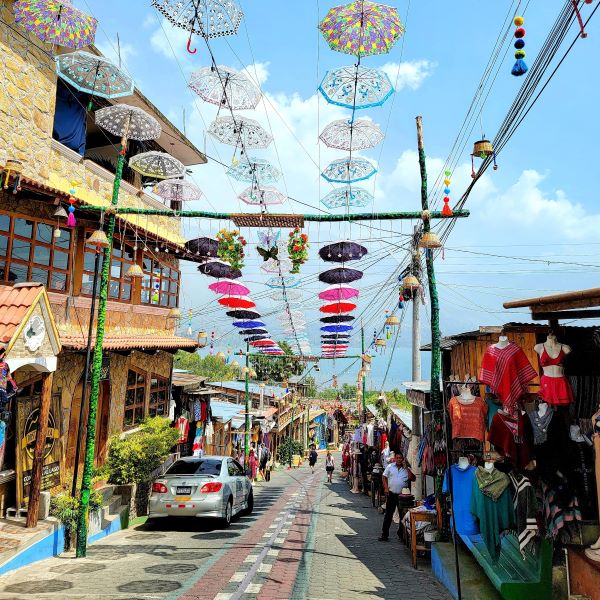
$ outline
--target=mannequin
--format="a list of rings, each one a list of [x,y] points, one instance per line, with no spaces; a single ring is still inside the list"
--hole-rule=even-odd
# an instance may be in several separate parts
[[[573,394],[569,383],[565,376],[565,372],[563,364],[565,357],[571,353],[571,348],[567,345],[560,343],[554,333],[549,333],[545,342],[534,346],[534,350],[538,354],[543,373],[540,382],[540,396],[548,403],[554,405],[565,405],[570,404],[573,400]]]
[[[468,458],[464,456],[460,456],[458,460],[458,466],[460,469],[464,469],[468,468],[469,464],[470,464]]]
[[[460,394],[458,397],[459,402],[464,405],[472,404],[475,400],[475,396],[471,393],[470,388],[467,381],[464,385],[460,387]]]
[[[494,463],[490,461],[485,461],[484,466],[484,467],[486,470],[491,472],[495,467],[494,468]]]
[[[538,416],[542,419],[546,414],[548,410],[548,404],[544,402],[540,402],[538,405],[538,410],[537,408]]]
[[[593,431],[594,431],[593,440],[595,454],[596,491],[598,499],[598,505],[600,508],[600,406],[598,410],[592,417]],[[596,561],[600,562],[600,536],[597,541],[588,549],[585,552],[588,557]]]
[[[498,341],[494,346],[499,349],[502,349],[506,347],[510,344],[508,337],[504,335],[500,335]]]

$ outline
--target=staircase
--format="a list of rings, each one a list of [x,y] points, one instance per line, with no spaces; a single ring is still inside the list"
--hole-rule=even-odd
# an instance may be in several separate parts
[[[121,529],[127,528],[129,521],[129,502],[120,495],[115,494],[115,486],[107,485],[97,490],[103,498],[102,507],[98,513],[90,514],[88,530],[89,541],[92,542]]]

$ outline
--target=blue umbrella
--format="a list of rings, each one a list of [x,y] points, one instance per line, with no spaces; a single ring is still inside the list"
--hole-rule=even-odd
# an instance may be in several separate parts
[[[394,89],[390,80],[386,73],[377,69],[354,65],[339,68],[326,73],[319,90],[328,103],[343,107],[357,110],[380,106],[393,94]]]
[[[232,323],[234,327],[237,327],[241,329],[255,329],[265,327],[265,323],[261,321],[237,321]]]
[[[332,161],[320,175],[327,181],[333,183],[342,183],[349,184],[368,179],[374,175],[377,171],[374,165],[368,160],[361,158],[345,158]]]
[[[321,327],[320,330],[324,332],[330,332],[334,333],[339,332],[345,332],[353,330],[353,327],[348,325],[326,325],[328,326]]]

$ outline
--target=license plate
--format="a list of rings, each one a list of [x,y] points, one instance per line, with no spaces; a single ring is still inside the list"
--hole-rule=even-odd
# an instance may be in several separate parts
[[[189,501],[191,500],[191,496],[176,496],[175,499],[175,501],[180,502],[184,502]]]
[[[188,486],[189,487],[184,487],[178,486],[176,489],[176,494],[179,495],[190,495],[191,493],[192,488]]]

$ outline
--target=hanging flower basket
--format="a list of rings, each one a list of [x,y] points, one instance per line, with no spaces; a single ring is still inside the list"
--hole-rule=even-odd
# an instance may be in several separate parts
[[[245,255],[244,248],[247,242],[240,234],[238,230],[230,231],[223,229],[218,232],[216,237],[219,243],[217,253],[218,257],[222,260],[227,262],[235,269],[241,269],[244,265],[244,259]]]
[[[308,258],[308,250],[309,246],[307,234],[301,233],[299,228],[295,228],[289,235],[288,248],[288,255],[293,264],[292,274],[299,274],[300,266],[305,263]]]

